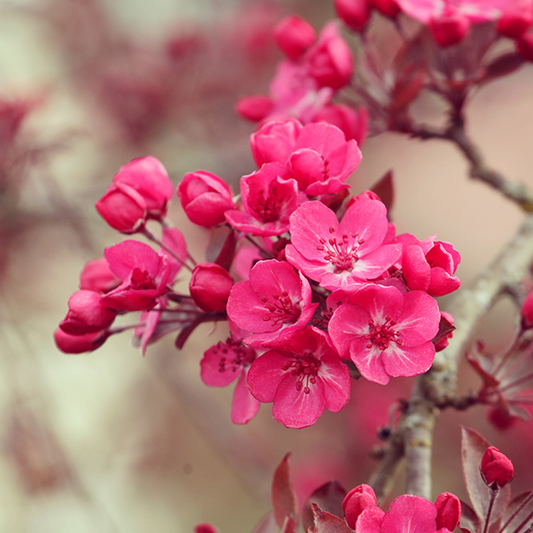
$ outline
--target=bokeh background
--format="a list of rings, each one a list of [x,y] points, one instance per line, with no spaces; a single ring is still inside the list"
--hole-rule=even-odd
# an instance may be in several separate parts
[[[366,481],[375,464],[369,453],[378,444],[376,429],[389,423],[389,409],[397,399],[408,395],[414,381],[400,378],[386,388],[362,382],[354,383],[351,404],[340,414],[325,413],[314,427],[298,431],[285,429],[273,420],[267,404],[247,427],[232,426],[230,419],[231,390],[209,389],[199,379],[199,363],[204,350],[227,335],[223,324],[197,330],[180,353],[169,337],[150,347],[144,359],[127,333],[113,338],[93,354],[67,357],[56,349],[51,334],[66,313],[68,296],[77,289],[79,272],[87,260],[101,256],[104,248],[122,239],[99,218],[93,206],[120,166],[135,157],[152,154],[165,164],[175,185],[187,171],[202,169],[216,173],[234,185],[254,168],[246,139],[254,127],[238,118],[232,107],[241,95],[265,92],[280,55],[270,38],[273,25],[285,15],[297,11],[320,28],[334,13],[330,1],[195,0],[38,0],[0,2],[0,531],[12,533],[142,533],[187,533],[199,522],[213,522],[223,532],[249,531],[269,507],[271,475],[284,454],[291,450],[294,480],[301,498],[322,483],[336,477],[347,489]],[[393,215],[399,231],[452,242],[463,256],[458,274],[466,286],[499,252],[520,225],[523,215],[491,189],[467,179],[467,166],[454,148],[438,141],[414,141],[391,133],[366,140],[362,163],[350,180],[355,193],[365,190],[392,168],[396,193]],[[482,89],[468,105],[468,130],[491,164],[512,179],[533,185],[533,68],[529,66]],[[482,407],[465,413],[443,412],[435,437],[435,493],[451,491],[466,499],[460,466],[459,424],[472,426],[513,459],[518,474],[513,484],[515,493],[533,487],[533,468],[529,460],[533,439],[532,426],[519,422],[502,433],[491,426]],[[505,300],[494,309],[476,334],[494,351],[507,346],[516,322],[516,308]],[[175,199],[170,216],[187,237],[193,257],[202,258],[209,235],[186,220]],[[418,116],[427,123],[441,122],[442,107],[432,98],[423,98],[415,105]],[[478,387],[477,379],[464,364],[460,372],[462,392]],[[404,487],[400,476],[395,491],[400,494]]]

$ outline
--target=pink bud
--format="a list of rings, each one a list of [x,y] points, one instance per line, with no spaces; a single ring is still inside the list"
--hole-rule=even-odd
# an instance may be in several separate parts
[[[369,0],[335,0],[334,4],[336,12],[340,19],[351,29],[358,32],[364,29],[368,23],[371,16]]]
[[[203,310],[207,312],[220,311],[225,311],[230,292],[234,282],[228,272],[220,266],[214,263],[200,263],[194,268],[189,287],[190,293],[196,304]]]
[[[524,2],[517,2],[513,4],[504,11],[496,26],[497,30],[501,35],[514,39],[521,37],[533,23],[533,5],[528,1]]]
[[[440,46],[446,47],[457,43],[463,40],[469,29],[470,23],[467,17],[455,9],[450,8],[446,10],[439,16],[430,19],[429,26],[434,39]]]
[[[148,213],[148,218],[160,219],[166,215],[167,206],[173,195],[173,186],[168,177],[168,173],[162,163],[152,156],[147,156],[135,159],[120,168],[119,172],[113,177],[113,185],[124,184],[134,189],[144,199]]]
[[[395,0],[371,0],[371,5],[384,16],[390,18],[394,18],[398,15],[400,11],[400,7]]]
[[[485,482],[490,488],[495,489],[501,488],[511,481],[514,476],[514,469],[511,461],[495,447],[492,446],[488,447],[483,456],[481,463],[481,470],[482,476]]]
[[[206,171],[197,171],[186,174],[177,189],[177,193],[186,214],[191,221],[196,224],[205,227],[211,227],[219,224],[225,221],[224,214],[226,210],[234,208],[231,191],[226,183],[220,178],[213,174]]]
[[[244,118],[254,122],[258,122],[266,118],[272,111],[274,104],[271,98],[266,95],[255,95],[253,96],[243,97],[236,103],[236,111]]]
[[[343,504],[343,508],[346,520],[349,526],[354,530],[357,519],[364,509],[368,507],[376,504],[376,496],[372,488],[369,485],[363,484],[356,487],[349,492],[344,499]]]
[[[147,218],[147,208],[146,203],[141,195],[131,187],[125,184],[117,183],[119,184],[112,183],[102,198],[94,204],[98,212],[111,227],[122,233],[129,234],[137,232],[143,228]]]
[[[489,422],[493,424],[497,429],[503,431],[508,429],[518,420],[511,415],[507,409],[505,409],[498,405],[490,408],[487,415]]]
[[[437,510],[436,525],[437,531],[442,528],[446,528],[450,531],[454,531],[458,524],[461,514],[461,503],[457,496],[451,493],[447,492],[440,494],[435,502],[435,506]]]
[[[315,29],[304,19],[296,15],[291,15],[281,20],[275,27],[273,31],[274,38],[276,43],[283,53],[289,58],[293,60],[298,60],[315,41],[316,37]]]
[[[101,295],[97,292],[86,290],[78,290],[70,297],[68,302],[69,310],[66,317],[59,325],[62,330],[70,335],[84,335],[88,333],[94,333],[107,328],[112,324],[116,316],[115,312],[103,306]]]
[[[522,322],[524,327],[528,328],[533,326],[533,292],[531,292],[526,298],[522,306],[521,311]]]
[[[58,328],[54,333],[54,339],[58,348],[65,353],[70,354],[75,354],[94,351],[104,343],[108,336],[108,332],[102,332],[90,333],[83,335],[71,335]]]
[[[80,275],[80,283],[79,288],[83,290],[88,290],[103,293],[107,293],[120,285],[120,279],[112,272],[106,259],[103,257],[87,262]]]

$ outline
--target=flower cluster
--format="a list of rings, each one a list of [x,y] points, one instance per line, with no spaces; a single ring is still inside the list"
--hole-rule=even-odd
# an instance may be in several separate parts
[[[165,217],[173,190],[163,165],[153,157],[138,158],[121,168],[96,208],[110,226],[125,234],[139,233],[160,246],[158,251],[141,241],[129,239],[106,249],[103,258],[89,263],[82,272],[80,288],[69,300],[69,311],[55,334],[57,345],[68,354],[94,350],[112,334],[132,327],[144,353],[149,343],[172,331],[179,331],[176,344],[179,348],[201,322],[230,320],[231,337],[207,350],[201,363],[201,377],[207,385],[224,386],[238,379],[232,410],[232,421],[245,424],[256,414],[260,402],[273,403],[273,417],[288,427],[299,428],[314,424],[325,409],[338,413],[350,397],[350,361],[366,379],[385,385],[391,377],[417,375],[428,370],[433,362],[442,314],[434,297],[448,294],[460,285],[455,273],[460,256],[450,243],[436,241],[434,237],[421,241],[408,234],[396,235],[395,226],[387,220],[387,208],[375,193],[369,191],[349,199],[346,180],[362,160],[356,140],[347,140],[341,130],[331,124],[315,123],[304,125],[295,119],[268,122],[251,136],[251,150],[259,169],[241,179],[241,196],[236,202],[228,186],[217,176],[203,170],[187,174],[177,189],[179,199],[190,220],[204,227],[224,226],[227,236],[215,261],[196,264],[189,255],[184,237]],[[112,328],[118,315],[141,311],[140,323]],[[186,270],[190,270],[189,295],[176,292],[173,285]],[[160,239],[147,228],[153,222],[161,225]],[[439,339],[439,347],[445,346],[445,339]]]

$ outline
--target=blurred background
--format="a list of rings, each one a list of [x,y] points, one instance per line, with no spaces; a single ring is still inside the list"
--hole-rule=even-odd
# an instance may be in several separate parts
[[[120,166],[135,157],[152,154],[164,162],[175,186],[186,172],[204,168],[234,185],[254,168],[247,141],[254,128],[235,115],[234,104],[243,95],[265,92],[280,56],[271,37],[272,26],[285,15],[298,12],[319,28],[334,15],[332,2],[321,0],[280,1],[252,0],[151,0],[37,0],[0,2],[0,531],[12,533],[93,533],[190,532],[198,522],[213,522],[224,532],[249,531],[270,506],[271,474],[286,452],[292,451],[294,481],[302,499],[321,483],[337,478],[347,489],[366,481],[375,464],[369,452],[377,444],[377,427],[388,425],[390,405],[408,395],[414,381],[400,378],[386,388],[363,382],[353,383],[351,404],[340,414],[325,413],[311,429],[287,430],[272,419],[268,404],[248,426],[232,426],[230,419],[231,390],[209,389],[199,379],[199,362],[205,349],[228,335],[223,325],[198,329],[179,353],[170,337],[150,346],[144,359],[127,333],[112,338],[96,352],[80,356],[64,355],[56,349],[51,334],[67,311],[67,298],[76,290],[82,265],[122,238],[100,219],[93,207]],[[466,179],[467,165],[452,147],[437,141],[417,142],[391,133],[366,140],[362,163],[350,180],[355,194],[367,189],[389,170],[394,170],[396,193],[393,215],[398,231],[452,242],[463,256],[458,274],[466,286],[498,253],[520,225],[523,215],[491,189]],[[468,105],[469,130],[490,164],[511,178],[533,184],[533,151],[531,147],[533,116],[533,68],[527,67],[482,89]],[[460,467],[459,424],[472,426],[513,459],[518,476],[513,483],[513,493],[533,487],[533,472],[527,451],[533,446],[532,427],[519,421],[502,433],[491,426],[482,407],[464,413],[444,412],[435,439],[435,494],[450,490],[466,500]],[[493,351],[507,346],[517,320],[512,302],[504,301],[495,308],[477,333]],[[202,258],[209,234],[187,221],[175,199],[170,216],[187,237],[193,257]],[[433,99],[421,98],[416,111],[425,122],[439,122],[442,110]],[[461,372],[461,391],[478,388],[477,378],[463,365]],[[396,485],[396,495],[404,491],[401,478]]]

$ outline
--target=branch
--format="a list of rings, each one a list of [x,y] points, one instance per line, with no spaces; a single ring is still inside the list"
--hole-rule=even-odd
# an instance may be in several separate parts
[[[432,368],[425,374],[419,377],[405,412],[402,416],[397,427],[392,433],[381,463],[370,481],[379,499],[386,494],[401,460],[405,456],[407,460],[407,492],[430,499],[431,495],[431,452],[433,429],[440,410],[436,407],[452,403],[455,396],[457,369],[460,357],[468,346],[476,326],[502,293],[520,281],[528,272],[533,260],[533,215],[530,215],[512,240],[503,250],[496,260],[481,273],[470,288],[459,293],[453,301],[449,311],[454,315],[456,330],[446,349],[436,354]]]

